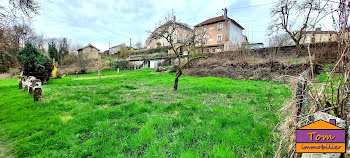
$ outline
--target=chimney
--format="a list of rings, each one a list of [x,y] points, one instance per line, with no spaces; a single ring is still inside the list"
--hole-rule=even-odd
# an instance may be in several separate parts
[[[315,29],[316,32],[320,32],[321,31],[321,27],[319,27]]]
[[[330,119],[329,123],[333,125],[336,125],[336,119]]]
[[[222,9],[224,10],[224,20],[227,20],[227,8]]]

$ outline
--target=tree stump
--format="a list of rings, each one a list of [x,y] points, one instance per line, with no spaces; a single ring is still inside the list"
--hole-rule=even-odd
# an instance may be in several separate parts
[[[27,93],[28,91],[31,95],[31,87],[32,87],[36,84],[33,84],[33,81],[37,79],[33,76],[29,76],[28,78],[27,87],[28,85],[28,89]]]
[[[21,89],[24,89],[25,86],[27,81],[27,77],[25,76],[23,76],[21,80],[21,85],[22,85]]]
[[[19,89],[22,89],[22,78],[24,77],[21,77],[19,81]]]
[[[24,91],[27,92],[28,92],[28,85],[26,84],[24,88]]]
[[[36,80],[32,80],[31,86],[29,88],[29,93],[32,94],[33,94],[35,85],[40,82],[41,82],[40,79],[34,79]],[[41,86],[41,85],[40,84],[40,86]]]
[[[35,101],[42,101],[42,89],[40,88],[35,88],[34,91],[34,96],[33,94],[34,100]]]
[[[34,102],[37,101],[42,101],[42,85],[40,81],[41,80],[36,80],[36,81],[33,88],[34,89],[33,93],[34,92],[33,98],[34,96]]]

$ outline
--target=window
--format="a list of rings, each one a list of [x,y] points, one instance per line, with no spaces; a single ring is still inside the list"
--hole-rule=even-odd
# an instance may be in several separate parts
[[[218,47],[217,46],[215,52],[221,52],[221,49]]]
[[[207,30],[206,26],[202,26],[203,33],[204,32],[208,31]]]
[[[219,44],[222,40],[222,35],[218,35],[217,37],[217,41]]]
[[[183,40],[185,41],[187,37],[185,36],[187,36],[185,32],[183,35]]]
[[[204,38],[202,38],[202,44],[206,44],[206,39]]]
[[[218,31],[221,31],[222,29],[222,22],[218,23]]]

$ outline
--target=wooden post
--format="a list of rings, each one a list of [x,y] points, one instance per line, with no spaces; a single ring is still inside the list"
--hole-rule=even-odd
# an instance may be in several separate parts
[[[76,72],[76,76],[78,79],[78,72]]]
[[[305,92],[307,83],[306,81],[302,82],[303,81],[298,81],[297,85],[296,96],[296,105],[298,110],[297,111],[297,121],[299,120],[298,118],[299,116],[302,112],[302,107],[303,105]]]
[[[100,70],[98,70],[99,81],[101,81],[101,77]]]

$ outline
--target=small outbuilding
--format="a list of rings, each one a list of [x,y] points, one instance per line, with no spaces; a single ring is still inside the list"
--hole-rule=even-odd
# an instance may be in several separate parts
[[[87,58],[92,59],[98,60],[100,58],[100,54],[99,52],[100,50],[91,44],[89,43],[88,45],[84,47],[77,50],[78,51],[78,55],[86,55]]]

